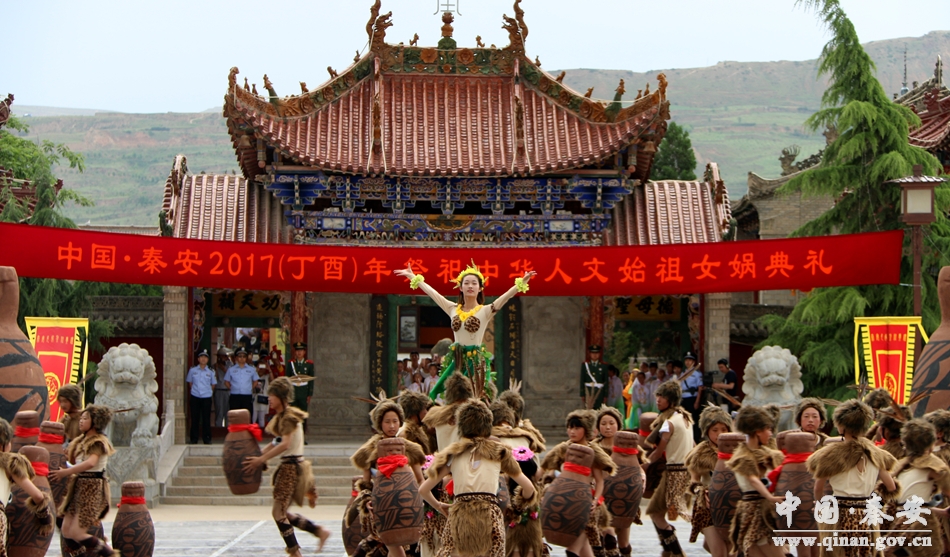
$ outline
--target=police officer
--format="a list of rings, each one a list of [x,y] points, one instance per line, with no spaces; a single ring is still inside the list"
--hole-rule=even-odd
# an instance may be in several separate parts
[[[303,342],[298,342],[293,345],[294,351],[294,359],[286,369],[286,374],[295,387],[295,396],[292,405],[302,411],[307,412],[314,389],[314,381],[294,379],[297,377],[315,377],[313,361],[306,358],[307,344]],[[304,430],[306,434],[307,424],[304,420]]]
[[[228,370],[231,366],[231,351],[222,345],[217,352],[217,357],[214,369],[216,378],[216,383],[214,391],[213,399],[215,414],[213,425],[216,427],[227,427],[227,413],[229,409],[229,398],[230,392],[225,383],[225,376]]]
[[[684,355],[684,360],[685,368],[680,373],[680,383],[682,391],[682,407],[689,411],[693,418],[693,431],[694,441],[698,444],[701,440],[701,435],[698,426],[699,419],[703,406],[703,373],[698,364],[696,355],[688,351]],[[676,363],[673,368],[677,368]]]
[[[599,345],[592,345],[588,347],[589,359],[582,364],[580,374],[580,396],[583,404],[586,404],[586,395],[589,387],[593,392],[598,387],[586,385],[592,382],[591,375],[593,376],[593,382],[600,384],[600,389],[597,395],[592,408],[599,409],[604,402],[607,389],[607,372],[608,366],[600,360],[602,350]]]
[[[203,350],[197,355],[198,365],[191,368],[188,372],[186,378],[189,387],[191,399],[191,417],[190,440],[193,445],[198,443],[199,423],[204,444],[211,444],[211,416],[212,396],[214,387],[217,383],[215,373],[208,365],[210,358],[207,350]]]
[[[253,408],[252,392],[258,383],[258,375],[256,369],[247,363],[247,350],[242,346],[235,350],[236,364],[229,368],[225,376],[225,383],[230,391],[229,406],[231,410],[246,409],[251,415]]]

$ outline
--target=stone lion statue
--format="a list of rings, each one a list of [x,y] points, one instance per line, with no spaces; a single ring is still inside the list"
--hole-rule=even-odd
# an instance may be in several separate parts
[[[134,344],[123,343],[118,346],[110,348],[99,364],[95,388],[97,392],[95,403],[111,408],[115,412],[109,428],[108,435],[115,446],[145,447],[150,445],[157,435],[159,424],[157,413],[158,400],[155,394],[159,388],[156,379],[156,367],[152,358],[147,351]]]
[[[782,408],[781,416],[777,431],[795,428],[793,417],[794,406],[800,401],[803,388],[801,367],[796,357],[787,349],[777,346],[766,346],[754,353],[747,363],[744,373],[744,381],[742,389],[745,397],[742,401],[744,405],[760,406],[775,404]]]

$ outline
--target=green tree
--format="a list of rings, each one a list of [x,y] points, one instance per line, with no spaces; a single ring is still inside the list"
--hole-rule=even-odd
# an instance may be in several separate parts
[[[670,122],[667,132],[656,153],[651,171],[651,179],[656,180],[695,180],[696,159],[692,147],[688,131],[674,122]]]
[[[922,149],[909,145],[907,132],[920,121],[912,111],[891,101],[874,75],[874,65],[860,43],[854,27],[836,0],[803,0],[798,2],[815,10],[834,35],[820,54],[818,73],[830,77],[830,85],[823,95],[821,109],[806,121],[806,127],[814,131],[829,128],[839,131],[837,138],[826,147],[820,164],[790,180],[779,192],[801,192],[805,195],[826,195],[836,200],[834,207],[795,232],[794,236],[814,236],[900,229],[900,187],[884,182],[911,174],[914,165],[921,164],[926,174],[937,174],[941,170],[937,159]],[[905,286],[874,285],[817,289],[798,303],[788,318],[773,315],[762,318],[771,335],[761,345],[781,345],[799,356],[807,393],[839,397],[847,393],[846,385],[854,382],[853,317],[862,316],[912,315],[912,289]],[[950,203],[950,187],[937,189],[937,220],[925,233],[924,270],[950,264],[950,226],[945,215]],[[923,323],[928,332],[935,329],[940,319],[933,274],[923,273]],[[901,284],[912,284],[912,265],[908,256],[901,262]],[[854,246],[866,250],[868,257],[874,257],[873,246]],[[910,254],[908,235],[903,253]]]
[[[83,157],[66,146],[48,141],[33,142],[9,131],[28,133],[28,126],[12,116],[7,123],[7,129],[0,129],[0,166],[12,171],[16,183],[10,184],[0,183],[0,198],[6,203],[0,215],[0,222],[14,222],[62,228],[76,228],[75,222],[62,214],[62,207],[70,202],[83,206],[93,205],[90,200],[67,188],[58,188],[53,168],[63,163],[81,172],[84,168]],[[18,323],[25,332],[25,316],[40,317],[78,316],[88,314],[90,307],[90,297],[98,294],[101,286],[97,283],[21,277]],[[101,338],[111,336],[112,328],[108,322],[91,320],[89,328],[89,347],[94,350],[102,350]],[[27,180],[35,189],[36,207],[31,211],[25,201],[14,198],[9,185],[18,185]]]

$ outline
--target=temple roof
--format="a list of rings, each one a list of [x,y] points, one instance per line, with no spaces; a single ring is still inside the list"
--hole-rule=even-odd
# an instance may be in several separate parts
[[[206,174],[192,175],[188,173],[186,160],[183,155],[178,155],[165,185],[163,204],[164,224],[172,228],[166,232],[177,238],[253,242],[262,241],[263,231],[259,229],[257,220],[261,191],[248,182],[243,176],[220,174]]]
[[[516,1],[516,19],[505,17],[511,43],[506,47],[457,48],[451,36],[451,17],[444,18],[443,37],[437,48],[386,44],[384,31],[390,26],[389,15],[379,16],[379,1],[367,26],[371,48],[339,75],[329,67],[332,79],[315,90],[280,98],[265,75],[266,98],[238,84],[238,69],[231,70],[224,112],[240,164],[247,179],[262,173],[271,160],[266,160],[266,146],[280,151],[282,165],[298,165],[328,172],[393,176],[516,176],[564,173],[604,163],[612,169],[624,169],[636,178],[647,180],[655,149],[665,133],[669,113],[665,77],[660,74],[657,90],[641,95],[631,103],[622,100],[624,85],[622,80],[613,101],[598,101],[571,90],[525,55],[523,42],[528,32]]]
[[[31,215],[36,205],[37,200],[36,193],[36,188],[34,184],[28,180],[16,179],[13,174],[13,171],[0,166],[0,192],[8,192],[15,199],[22,203],[26,203],[26,211],[27,215]],[[0,211],[3,211],[7,201],[6,195],[0,195]],[[63,187],[63,181],[58,179],[54,186],[57,192]]]
[[[950,92],[941,97],[941,91],[937,87],[924,97],[924,110],[918,112],[922,125],[910,131],[909,142],[913,145],[932,151],[938,148],[950,146],[948,139],[950,135]]]
[[[608,235],[610,245],[651,245],[717,242],[722,240],[728,230],[731,217],[731,209],[727,191],[720,177],[717,163],[708,163],[703,181],[667,181],[649,182],[635,187],[633,193],[622,200],[615,208],[611,230]]]

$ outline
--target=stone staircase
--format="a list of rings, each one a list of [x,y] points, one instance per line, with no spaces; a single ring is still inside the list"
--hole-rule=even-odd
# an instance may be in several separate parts
[[[188,445],[175,470],[164,486],[160,503],[167,505],[237,505],[250,506],[257,505],[268,506],[272,504],[271,472],[279,460],[272,460],[263,477],[262,485],[257,493],[248,495],[233,495],[228,488],[222,467],[222,444],[209,445]],[[318,505],[346,505],[350,499],[352,477],[358,474],[349,461],[349,456],[359,448],[360,443],[317,444],[305,446],[305,458],[311,461],[319,497]]]

